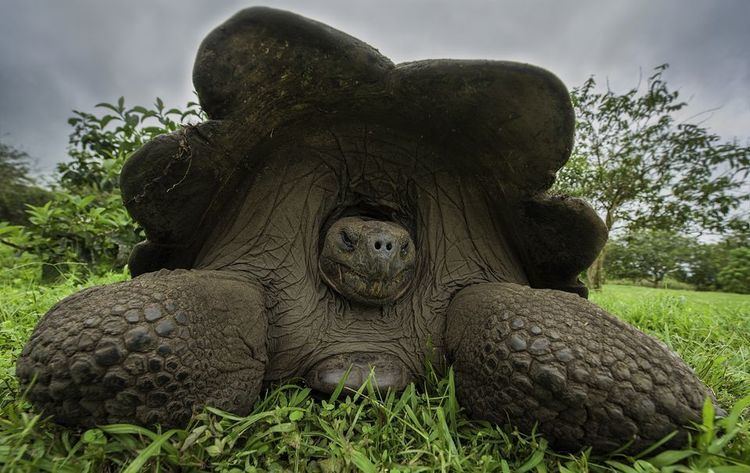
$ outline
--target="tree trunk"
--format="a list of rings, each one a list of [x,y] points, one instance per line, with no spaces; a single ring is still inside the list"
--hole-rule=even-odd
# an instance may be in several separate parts
[[[605,248],[599,254],[592,264],[587,270],[588,285],[590,289],[597,290],[601,290],[604,280],[604,270]]]
[[[606,255],[606,245],[596,258],[592,264],[587,270],[587,276],[589,289],[597,290],[601,290],[605,278],[604,269],[604,263]],[[605,224],[610,231],[614,223],[614,212],[607,210],[605,217]]]

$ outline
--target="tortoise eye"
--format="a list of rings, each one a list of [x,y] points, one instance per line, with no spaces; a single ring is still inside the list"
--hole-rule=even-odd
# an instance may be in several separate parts
[[[341,241],[347,250],[351,251],[353,250],[355,246],[355,242],[346,231],[341,231],[340,233]]]

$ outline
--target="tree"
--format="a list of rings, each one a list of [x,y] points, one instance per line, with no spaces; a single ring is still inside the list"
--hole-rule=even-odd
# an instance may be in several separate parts
[[[694,243],[689,246],[685,261],[679,273],[677,278],[682,281],[693,285],[698,290],[719,290],[718,275],[722,267],[726,264],[728,249],[725,242],[708,244]]]
[[[661,230],[641,230],[630,233],[626,238],[610,242],[610,249],[606,267],[608,273],[615,277],[634,279],[646,279],[655,287],[659,286],[666,276],[679,270],[682,262],[686,260],[690,250],[690,240],[672,232]]]
[[[744,294],[750,293],[750,248],[746,247],[744,248],[737,248],[729,251],[726,265],[720,271],[717,278],[719,284],[722,290],[729,292],[743,293]]]
[[[28,222],[26,214],[26,204],[41,205],[51,197],[50,193],[40,187],[30,173],[30,158],[28,154],[4,143],[0,143],[0,183],[0,221],[5,221],[15,224],[23,224]]]
[[[735,141],[727,142],[698,124],[677,121],[676,114],[686,106],[676,91],[671,91],[662,76],[667,64],[656,68],[643,87],[637,86],[622,94],[609,90],[599,91],[594,77],[589,78],[583,85],[572,90],[571,96],[577,117],[576,129],[577,139],[570,161],[559,173],[555,190],[587,199],[601,215],[610,231],[651,228],[698,232],[709,230],[719,232],[731,227],[740,227],[748,223],[731,217],[748,197],[747,189],[742,190],[750,168],[750,147],[740,145]],[[603,265],[606,252],[602,252],[589,270],[589,281],[595,289],[601,286]]]

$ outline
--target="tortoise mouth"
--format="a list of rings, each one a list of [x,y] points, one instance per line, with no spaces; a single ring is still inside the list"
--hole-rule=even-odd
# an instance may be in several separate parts
[[[369,305],[379,305],[395,301],[405,294],[410,285],[413,274],[413,268],[404,268],[394,274],[378,278],[374,278],[343,263],[327,257],[320,257],[320,272],[324,280],[329,286],[348,299]]]

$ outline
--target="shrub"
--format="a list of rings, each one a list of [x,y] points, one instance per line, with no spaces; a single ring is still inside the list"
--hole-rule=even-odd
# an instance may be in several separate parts
[[[184,125],[204,118],[197,103],[189,102],[184,110],[174,108],[166,109],[161,99],[157,98],[153,108],[138,106],[127,108],[121,96],[116,104],[102,103],[96,105],[104,113],[89,113],[77,111],[67,122],[74,128],[69,139],[68,154],[72,160],[58,165],[58,172],[49,201],[42,205],[27,205],[27,223],[22,227],[5,227],[5,242],[16,249],[36,255],[45,269],[44,273],[49,276],[62,271],[67,272],[78,266],[97,274],[125,265],[132,246],[143,238],[142,230],[132,221],[122,204],[118,181],[121,168],[128,157],[145,143],[159,135],[175,131]]]

